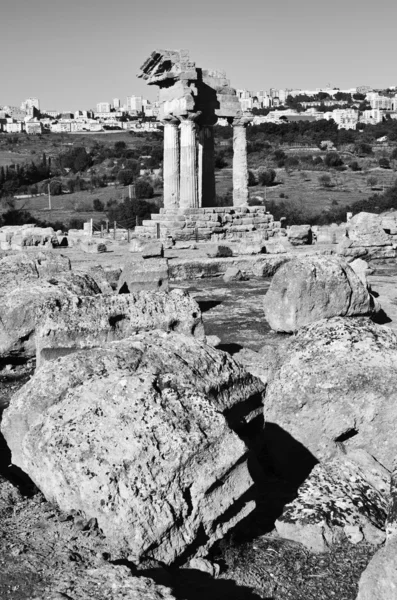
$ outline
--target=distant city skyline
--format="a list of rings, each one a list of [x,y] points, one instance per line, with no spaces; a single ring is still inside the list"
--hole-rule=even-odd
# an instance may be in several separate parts
[[[293,88],[314,89],[329,84],[333,87],[347,88],[363,85],[381,88],[397,84],[394,68],[394,28],[397,6],[393,0],[379,0],[375,7],[359,0],[335,0],[322,6],[315,0],[286,1],[281,5],[260,0],[246,0],[242,6],[219,0],[204,0],[198,5],[176,0],[169,0],[166,5],[158,0],[147,3],[116,0],[110,3],[99,0],[70,0],[66,3],[54,0],[3,0],[0,27],[0,55],[3,59],[0,93],[0,104],[19,105],[27,97],[38,97],[42,108],[62,111],[93,108],[99,102],[111,102],[114,97],[120,98],[123,105],[128,95],[142,96],[152,101],[157,98],[157,90],[136,77],[140,66],[154,48],[187,48],[197,66],[225,70],[232,87],[252,90]]]

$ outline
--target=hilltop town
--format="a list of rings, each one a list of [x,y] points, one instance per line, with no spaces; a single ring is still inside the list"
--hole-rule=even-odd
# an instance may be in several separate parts
[[[367,125],[380,123],[387,118],[397,120],[397,86],[391,86],[386,89],[374,89],[369,86],[359,86],[354,88],[344,89],[328,87],[312,90],[271,88],[268,92],[261,90],[254,92],[244,89],[237,89],[236,93],[243,112],[254,116],[253,124],[271,123],[280,124],[302,121],[332,120],[337,124],[339,129],[356,129],[360,124]],[[133,95],[127,97],[124,105],[119,97],[110,101],[99,101],[94,109],[61,112],[50,108],[41,108],[39,98],[29,98],[23,101],[20,106],[0,105],[0,132],[15,134],[25,132],[29,134],[52,133],[70,133],[118,131],[156,131],[161,125],[159,118],[159,102]],[[226,119],[219,119],[218,125],[227,125]]]

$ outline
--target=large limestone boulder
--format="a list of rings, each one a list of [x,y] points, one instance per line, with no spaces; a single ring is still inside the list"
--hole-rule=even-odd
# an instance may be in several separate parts
[[[310,225],[292,225],[287,231],[288,240],[293,246],[310,245],[312,242],[312,230]]]
[[[37,367],[44,361],[84,348],[95,347],[107,342],[126,338],[140,331],[159,329],[181,333],[205,339],[203,322],[199,305],[185,290],[174,290],[170,292],[141,292],[137,294],[109,295],[101,295],[81,297],[67,295],[61,299],[52,297],[41,308],[41,317],[35,331],[36,355]]]
[[[128,261],[125,265],[120,275],[117,286],[118,293],[132,293],[142,291],[167,291],[169,287],[168,259],[162,258],[140,258],[140,260]]]
[[[35,339],[35,331],[49,300],[52,305],[61,306],[67,297],[86,296],[93,296],[101,292],[93,279],[87,275],[75,273],[71,271],[67,273],[60,273],[57,277],[53,276],[48,279],[34,279],[29,283],[13,288],[5,295],[0,295],[0,357],[4,358],[11,357],[29,358],[34,356],[36,352]]]
[[[354,544],[364,541],[374,545],[379,545],[385,541],[385,523],[387,510],[390,473],[378,463],[368,454],[362,465],[358,464],[350,457],[340,452],[339,456],[315,466],[308,477],[299,489],[297,498],[285,506],[283,513],[275,523],[277,531],[281,537],[300,542],[315,552],[323,552],[345,539]],[[373,473],[379,474],[374,480]]]
[[[349,258],[364,258],[369,260],[387,258],[395,258],[397,255],[397,251],[393,244],[393,238],[386,231],[381,216],[376,214],[363,212],[352,217],[348,223],[347,232],[347,238],[344,238],[337,247],[337,253],[342,256]]]
[[[299,330],[285,349],[282,363],[268,384],[264,404],[265,430],[273,427],[273,438],[268,450],[272,460],[281,473],[293,470],[299,456],[309,453],[311,457],[320,460],[332,457],[339,443],[349,448],[363,448],[387,469],[391,470],[394,458],[397,454],[397,438],[393,432],[397,418],[397,336],[391,329],[374,323],[366,317],[348,319],[337,317],[332,319],[320,321]]]
[[[271,328],[276,331],[287,332],[295,332],[301,327],[319,320],[336,316],[368,315],[374,312],[375,302],[360,279],[351,267],[344,261],[332,256],[325,256],[321,255],[294,259],[280,267],[274,276],[264,300],[265,316]]]
[[[247,462],[252,459],[244,443],[235,432],[256,415],[261,403],[262,383],[250,375],[229,356],[191,337],[154,331],[47,362],[13,398],[3,417],[2,432],[12,452],[12,461],[27,473],[50,501],[56,502],[63,511],[80,510],[89,518],[96,518],[115,554],[136,562],[147,556],[168,564],[202,554],[234,525],[253,510],[254,502],[250,500],[253,482]]]
[[[392,241],[389,235],[383,230],[381,217],[377,214],[364,212],[361,212],[351,218],[348,224],[347,231],[349,239],[354,242],[356,246],[388,246],[392,245]]]

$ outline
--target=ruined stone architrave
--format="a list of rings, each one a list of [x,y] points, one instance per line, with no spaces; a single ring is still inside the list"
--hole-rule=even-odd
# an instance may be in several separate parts
[[[237,232],[242,236],[262,233],[269,236],[269,219],[256,219],[250,214],[245,217],[238,210],[248,205],[248,176],[246,138],[246,128],[252,119],[242,113],[239,100],[224,72],[199,68],[191,61],[187,50],[155,50],[142,66],[138,76],[148,83],[159,87],[160,118],[164,126],[164,207],[161,217],[144,222],[141,227],[137,227],[136,234],[151,237],[157,234],[156,221],[161,223],[161,238],[171,234],[175,239],[208,239],[215,234],[221,238],[234,237]],[[219,118],[226,118],[234,127],[233,143],[234,147],[233,170],[233,207],[223,209],[228,213],[227,218],[211,218],[203,211],[215,206],[214,136],[213,127]],[[187,214],[194,215],[194,219],[187,219]]]

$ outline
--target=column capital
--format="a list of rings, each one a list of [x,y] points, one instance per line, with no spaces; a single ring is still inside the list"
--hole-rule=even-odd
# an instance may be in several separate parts
[[[200,110],[196,112],[188,112],[187,114],[178,116],[180,120],[181,124],[186,123],[196,123],[202,114]]]
[[[229,120],[233,126],[234,127],[247,127],[247,125],[253,121],[253,117],[249,116],[239,116]]]
[[[160,121],[163,125],[173,125],[178,126],[180,121],[179,120],[178,118],[171,114],[167,114],[169,115],[165,115]]]

